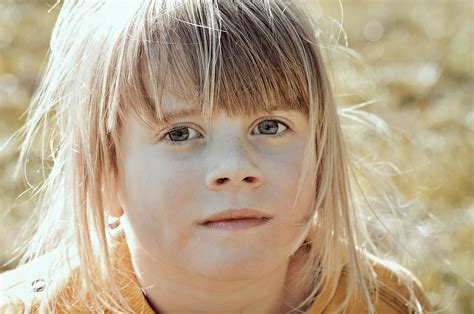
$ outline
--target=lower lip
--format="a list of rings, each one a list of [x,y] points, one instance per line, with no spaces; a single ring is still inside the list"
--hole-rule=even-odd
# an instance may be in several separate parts
[[[200,225],[208,228],[215,229],[234,231],[239,230],[252,228],[266,223],[271,219],[265,218],[246,218],[244,219],[237,219],[227,220],[208,222]]]

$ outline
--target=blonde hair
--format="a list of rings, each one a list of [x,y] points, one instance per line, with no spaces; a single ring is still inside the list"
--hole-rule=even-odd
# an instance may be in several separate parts
[[[30,148],[39,136],[43,160],[51,164],[48,176],[36,192],[40,197],[36,210],[38,219],[33,221],[35,232],[24,251],[21,264],[59,247],[76,247],[80,262],[81,292],[92,298],[91,311],[99,311],[104,305],[118,312],[131,311],[112,279],[118,270],[112,268],[107,243],[103,189],[119,176],[119,132],[124,116],[130,108],[146,125],[165,121],[160,105],[163,94],[168,93],[198,100],[209,127],[214,110],[222,110],[231,116],[244,115],[277,109],[299,110],[309,118],[310,134],[297,196],[307,175],[313,176],[315,196],[311,219],[306,222],[304,236],[295,246],[295,252],[304,240],[308,245],[308,261],[300,270],[298,280],[301,287],[310,282],[312,291],[297,308],[307,308],[318,293],[328,289],[334,293],[338,273],[345,271],[348,277],[348,290],[339,309],[344,310],[355,296],[362,296],[367,304],[369,312],[373,312],[373,291],[377,290],[377,282],[368,259],[369,252],[377,253],[360,212],[363,205],[355,199],[357,194],[350,154],[346,150],[331,82],[328,54],[337,47],[327,45],[318,20],[305,15],[294,1],[273,0],[251,1],[224,0],[214,1],[195,0],[109,1],[65,1],[53,31],[47,68],[33,97],[23,132],[24,138],[19,161],[25,165]],[[339,112],[346,116],[357,111],[353,108]]]

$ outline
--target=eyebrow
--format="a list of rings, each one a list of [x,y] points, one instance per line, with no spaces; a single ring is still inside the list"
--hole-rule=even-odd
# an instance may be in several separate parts
[[[164,121],[167,123],[183,118],[191,116],[197,116],[201,114],[201,113],[200,109],[194,108],[189,108],[191,109],[186,109],[174,112],[164,113]]]
[[[187,108],[189,109],[185,109],[178,111],[167,112],[163,113],[163,121],[166,123],[170,123],[183,118],[190,117],[196,117],[200,115],[202,111],[198,108]],[[286,108],[282,106],[281,108],[277,107],[270,110],[270,112],[281,111],[290,112],[296,110],[293,110]]]

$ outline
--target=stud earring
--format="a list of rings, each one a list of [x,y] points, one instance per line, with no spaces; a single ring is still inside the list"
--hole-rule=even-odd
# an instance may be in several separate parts
[[[117,228],[120,224],[120,217],[122,216],[116,217],[115,217],[109,214],[111,213],[107,213],[106,215],[106,219],[107,225],[109,229],[113,229]]]

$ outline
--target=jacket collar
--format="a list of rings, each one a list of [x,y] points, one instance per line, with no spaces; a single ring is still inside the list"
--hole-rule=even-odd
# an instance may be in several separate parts
[[[149,304],[146,299],[145,293],[140,287],[133,268],[129,249],[122,226],[120,225],[113,229],[109,229],[110,236],[110,243],[114,268],[117,272],[115,281],[134,313],[156,313]]]

